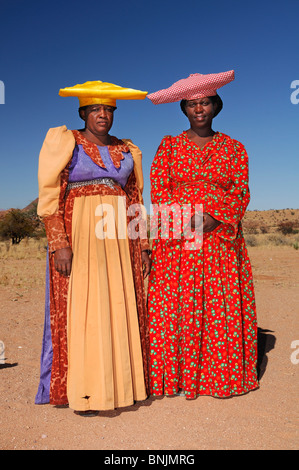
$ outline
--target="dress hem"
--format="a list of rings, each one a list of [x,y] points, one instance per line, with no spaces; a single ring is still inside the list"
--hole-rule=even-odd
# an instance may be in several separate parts
[[[145,401],[148,397],[149,396],[145,396],[145,398],[142,398],[137,400],[133,400],[128,402],[120,403],[114,406],[109,406],[93,405],[91,402],[89,407],[76,407],[69,405],[70,408],[76,411],[92,411],[90,410],[97,411],[111,411],[115,410],[119,408],[123,408],[131,406],[138,402]]]
[[[213,397],[211,398],[225,399],[245,395],[253,391],[260,389],[260,385],[257,385],[252,388],[250,388],[241,392],[234,392],[226,395],[224,394],[222,395],[210,393],[197,393],[196,396],[192,397],[187,397],[185,394],[185,399],[189,401],[191,401],[204,396]],[[176,392],[172,392],[170,393],[153,393],[149,396],[154,397],[172,397],[179,396]]]

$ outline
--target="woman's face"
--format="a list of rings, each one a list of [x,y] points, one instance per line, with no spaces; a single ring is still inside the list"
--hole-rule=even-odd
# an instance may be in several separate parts
[[[208,97],[203,97],[205,98],[201,98],[193,100],[187,100],[185,105],[185,109],[188,118],[190,122],[191,127],[195,127],[199,128],[210,127],[216,110],[217,104],[212,102]]]
[[[111,106],[99,104],[91,105],[86,108],[86,109],[82,111],[81,116],[85,122],[85,126],[92,134],[97,135],[107,135],[112,126],[113,122],[113,114],[115,108]]]

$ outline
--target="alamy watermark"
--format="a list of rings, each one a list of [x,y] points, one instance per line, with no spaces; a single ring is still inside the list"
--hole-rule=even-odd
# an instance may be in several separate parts
[[[3,341],[0,341],[0,364],[5,364],[5,346]]]
[[[5,104],[5,89],[4,82],[0,80],[0,104]]]
[[[197,250],[201,248],[203,240],[203,209],[202,204],[196,204],[193,206],[186,204],[180,205],[176,203],[171,204],[151,205],[151,216],[147,217],[147,211],[144,205],[140,204],[133,204],[126,208],[126,198],[118,195],[118,202],[116,207],[110,204],[106,203],[99,204],[96,208],[95,213],[96,220],[95,229],[95,234],[98,239],[123,239],[128,238],[134,240],[138,238],[142,239],[183,240],[185,250]]]
[[[293,89],[295,90],[291,93],[290,98],[292,104],[299,104],[299,80],[293,80],[290,85],[291,89]]]
[[[291,349],[295,349],[294,350],[291,355],[291,360],[292,364],[297,365],[299,364],[299,340],[293,340],[291,344]]]

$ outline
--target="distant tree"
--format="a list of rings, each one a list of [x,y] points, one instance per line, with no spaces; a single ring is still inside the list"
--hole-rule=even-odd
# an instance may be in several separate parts
[[[34,233],[30,235],[30,236],[38,239],[46,237],[46,233],[45,229],[44,224],[39,217],[37,213],[37,211],[38,201],[33,201],[30,205],[29,209],[23,209],[23,210],[27,216],[28,217],[29,217],[35,227]]]
[[[11,209],[0,221],[0,236],[5,239],[11,239],[13,244],[18,244],[23,238],[27,237],[32,236],[36,227],[36,221],[29,216],[26,212],[23,212],[19,209]]]
[[[294,233],[298,233],[297,232],[295,229],[296,224],[294,222],[290,221],[285,221],[287,222],[281,222],[278,226],[277,230],[281,232],[285,235]]]
[[[37,202],[33,202],[31,205],[31,207],[25,212],[28,217],[33,221],[38,222],[37,207]]]

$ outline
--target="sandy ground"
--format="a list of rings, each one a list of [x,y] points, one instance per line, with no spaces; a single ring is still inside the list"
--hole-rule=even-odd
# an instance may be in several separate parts
[[[277,450],[283,449],[294,450],[299,448],[299,362],[299,315],[299,252],[289,247],[255,247],[249,249],[254,273],[258,313],[260,389],[243,396],[224,400],[207,397],[188,402],[182,397],[150,399],[128,408],[101,413],[96,417],[85,418],[78,416],[69,408],[59,408],[48,405],[34,405],[34,399],[39,379],[39,367],[44,311],[44,260],[1,260],[0,267],[4,276],[8,267],[17,269],[19,278],[28,280],[34,271],[39,282],[0,285],[0,340],[4,341],[6,348],[6,363],[0,366],[0,449],[5,450],[101,450],[162,450],[166,451],[246,449]]]

